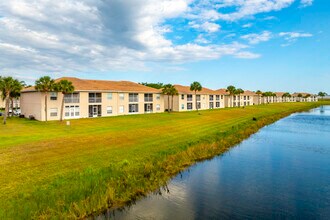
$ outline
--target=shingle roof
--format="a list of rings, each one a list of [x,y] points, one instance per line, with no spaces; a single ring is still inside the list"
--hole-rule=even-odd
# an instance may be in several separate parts
[[[180,94],[195,94],[193,93],[195,92],[190,90],[190,86],[185,86],[176,84],[176,85],[173,86],[178,90],[179,95]],[[213,90],[203,87],[201,91],[197,91],[196,94],[209,95],[207,94],[214,95],[219,95],[221,94],[217,91]]]
[[[220,89],[219,89],[215,91],[222,95],[228,95],[229,93],[225,90],[227,89],[222,89],[224,88]]]
[[[136,83],[128,81],[115,81],[99,80],[95,80],[81,79],[73,77],[61,77],[63,78],[56,79],[55,82],[59,82],[61,80],[66,80],[71,81],[75,88],[75,91],[104,91],[125,92],[142,92],[157,93],[161,93],[161,91],[153,88],[149,87]],[[30,88],[23,89],[22,93],[23,92],[26,92],[35,91],[35,87],[28,87]]]
[[[275,92],[275,93],[277,97],[281,97],[286,93],[284,92]]]
[[[247,95],[251,96],[258,95],[256,93],[248,90],[244,91],[243,95]]]
[[[309,95],[313,95],[312,94],[301,92],[296,92],[291,95],[293,96],[298,96],[300,94],[303,96]]]

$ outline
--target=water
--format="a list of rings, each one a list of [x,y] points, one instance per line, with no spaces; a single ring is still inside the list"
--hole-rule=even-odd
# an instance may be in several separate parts
[[[168,185],[169,192],[161,189],[162,195],[153,194],[142,199],[135,204],[122,211],[117,211],[106,214],[100,218],[109,217],[117,219],[247,219],[330,219],[330,106],[325,106],[308,112],[294,114],[271,125],[262,129],[257,133],[227,153],[211,160],[199,163],[191,167],[180,175],[176,176]]]

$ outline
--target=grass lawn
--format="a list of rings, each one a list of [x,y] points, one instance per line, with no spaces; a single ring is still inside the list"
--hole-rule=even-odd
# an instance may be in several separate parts
[[[233,145],[255,132],[259,128],[291,113],[316,107],[320,103],[283,103],[275,104],[216,110],[209,110],[197,112],[149,114],[87,119],[71,120],[71,126],[66,126],[64,122],[41,122],[15,118],[8,119],[7,125],[0,125],[0,172],[2,176],[0,180],[0,219],[14,218],[23,219],[35,217],[44,218],[55,216],[62,218],[80,218],[103,210],[107,207],[117,207],[146,193],[156,189],[167,181],[173,175],[187,166],[201,159],[208,158],[223,152]],[[258,121],[251,120],[254,116]],[[330,102],[321,102],[326,105]]]

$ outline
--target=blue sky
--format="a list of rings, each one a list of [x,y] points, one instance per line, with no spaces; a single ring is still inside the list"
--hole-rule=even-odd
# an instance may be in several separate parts
[[[203,86],[215,89],[226,87],[231,84],[244,89],[269,91],[303,91],[315,93],[319,91],[330,92],[329,32],[330,20],[330,3],[326,0],[204,0],[199,1],[189,0],[147,0],[143,1],[123,0],[41,1],[13,0],[0,3],[0,74],[14,76],[33,84],[35,79],[46,74],[53,77],[70,76],[93,79],[128,80],[139,82],[156,82],[189,84],[193,81],[200,81]]]

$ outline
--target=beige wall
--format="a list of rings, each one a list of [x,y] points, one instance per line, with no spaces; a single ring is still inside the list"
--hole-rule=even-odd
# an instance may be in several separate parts
[[[188,94],[193,96],[191,100],[192,101],[188,101],[187,94],[179,94],[179,95],[173,97],[173,111],[183,111],[196,110],[196,98],[195,94]],[[200,102],[199,100],[200,106],[199,110],[204,110],[212,108],[210,103],[213,103],[213,109],[222,108],[226,107],[225,106],[225,96],[223,95],[219,95],[219,100],[217,100],[217,94],[213,94],[213,101],[210,101],[210,96],[212,96],[212,94],[201,94],[200,97]],[[168,96],[166,95],[165,94],[164,99],[165,109],[168,109]],[[188,103],[192,103],[192,109],[187,109]],[[171,96],[169,98],[170,106],[171,108],[172,102],[172,98]],[[217,101],[220,105],[218,108],[216,105]]]
[[[254,100],[253,96],[249,95],[240,95],[232,96],[228,95],[226,98],[226,107],[238,107],[249,106],[254,104]]]
[[[79,118],[85,118],[89,117],[89,105],[101,105],[101,116],[111,116],[133,114],[145,114],[144,107],[145,103],[153,103],[153,113],[157,113],[164,112],[164,99],[163,95],[159,94],[153,94],[153,102],[144,102],[144,93],[138,93],[138,102],[129,102],[129,92],[123,92],[124,96],[123,100],[119,98],[119,92],[101,92],[102,96],[101,103],[89,103],[89,92],[79,92],[79,103],[64,103],[64,107],[63,116],[64,119]],[[21,98],[21,110],[25,117],[32,115],[38,120],[43,121],[45,120],[45,107],[44,94],[39,92],[30,92],[26,93],[22,93]],[[63,96],[61,93],[57,93],[57,100],[51,100],[50,95],[48,95],[47,110],[48,120],[59,120],[60,118],[62,100]],[[73,110],[79,108],[79,116],[77,116],[73,113],[74,116],[66,116],[65,113],[67,108],[65,107],[69,107]],[[134,113],[129,113],[129,104],[138,104],[138,112]],[[112,113],[107,113],[107,107],[112,106]],[[120,106],[124,106],[124,112],[119,112]],[[108,93],[112,93],[112,98],[108,100]],[[52,115],[52,110],[56,111],[58,115]],[[159,109],[157,109],[157,105],[159,105]]]

